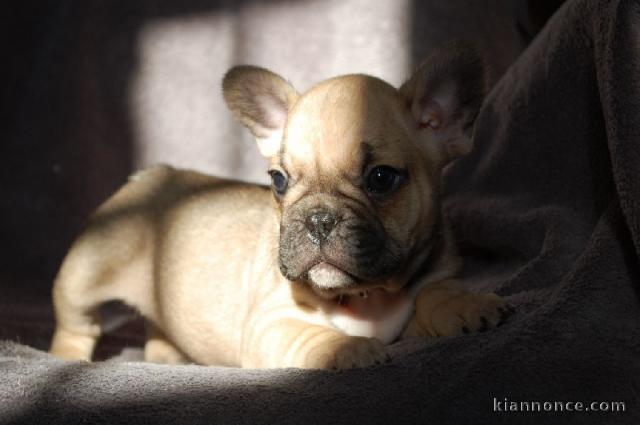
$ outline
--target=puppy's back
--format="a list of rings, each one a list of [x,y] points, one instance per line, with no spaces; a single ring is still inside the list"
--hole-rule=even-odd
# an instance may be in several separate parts
[[[166,165],[157,165],[132,175],[127,182],[92,214],[82,232],[73,244],[64,260],[54,284],[53,297],[57,326],[51,350],[55,354],[65,358],[89,360],[96,339],[100,334],[98,307],[104,302],[118,300],[134,307],[143,315],[154,322],[159,319],[154,284],[158,266],[156,259],[174,212],[182,210],[184,205],[203,198],[218,203],[247,191],[269,192],[259,186],[229,181],[190,171],[176,169]],[[257,199],[269,199],[259,195]]]

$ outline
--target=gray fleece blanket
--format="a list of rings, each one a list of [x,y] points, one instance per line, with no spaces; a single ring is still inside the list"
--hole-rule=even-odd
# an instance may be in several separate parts
[[[193,366],[176,367],[129,362],[75,363],[56,360],[41,352],[8,341],[0,345],[0,423],[394,423],[555,423],[640,424],[640,4],[636,1],[573,0],[564,5],[530,47],[495,86],[482,109],[476,128],[476,146],[469,156],[452,165],[447,174],[445,207],[455,229],[465,259],[464,280],[477,291],[496,290],[519,309],[506,325],[489,332],[452,338],[408,340],[392,345],[393,362],[368,369],[332,372],[296,370],[246,370]],[[541,403],[539,412],[515,412],[513,402],[519,410]]]

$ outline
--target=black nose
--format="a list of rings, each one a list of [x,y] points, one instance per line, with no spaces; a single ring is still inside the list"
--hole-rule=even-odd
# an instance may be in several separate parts
[[[326,211],[317,211],[308,216],[305,223],[309,236],[314,244],[319,244],[326,240],[335,226],[337,221],[334,215]]]

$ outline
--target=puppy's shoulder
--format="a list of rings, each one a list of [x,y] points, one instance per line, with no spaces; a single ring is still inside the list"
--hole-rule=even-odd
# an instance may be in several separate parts
[[[121,188],[120,192],[137,196],[144,194],[162,198],[169,199],[176,195],[183,196],[186,194],[199,192],[217,188],[221,186],[236,185],[240,183],[209,175],[193,170],[176,168],[166,164],[158,164],[136,172],[129,176],[127,183]]]
[[[168,176],[170,174],[175,173],[176,169],[166,164],[157,164],[141,170],[136,171],[128,177],[128,182],[132,183],[154,179],[160,178],[164,176]]]
[[[176,168],[165,164],[159,164],[137,172],[131,175],[127,183],[120,190],[121,194],[116,194],[116,197],[153,200],[154,203],[174,202],[178,198],[199,199],[204,202],[208,201],[241,203],[247,200],[254,204],[271,204],[271,192],[269,188],[261,185],[217,177],[193,170]]]

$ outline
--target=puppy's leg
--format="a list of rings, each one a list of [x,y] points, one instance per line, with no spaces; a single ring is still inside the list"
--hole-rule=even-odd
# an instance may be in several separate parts
[[[149,321],[145,321],[146,337],[147,338],[144,349],[144,355],[145,361],[155,363],[178,364],[185,364],[190,363],[188,359],[174,344],[169,341],[162,331]]]
[[[54,334],[50,350],[51,354],[64,359],[71,360],[81,360],[90,361],[97,340],[101,333],[99,316],[98,311],[99,304],[78,304],[66,298],[64,294],[54,290],[54,305],[57,325]]]
[[[254,329],[253,336],[250,340],[245,341],[245,348],[242,354],[242,367],[293,367],[317,369],[343,369],[367,366],[388,361],[389,358],[382,343],[375,338],[355,337],[349,336],[328,327],[308,323],[301,320],[291,319],[283,319],[264,327]]]
[[[50,352],[62,358],[90,360],[95,343],[100,333],[97,310],[101,304],[108,301],[117,300],[135,308],[146,317],[154,317],[153,281],[154,277],[153,261],[155,252],[156,228],[154,201],[155,193],[161,191],[161,186],[171,171],[168,167],[156,167],[137,175],[120,189],[93,214],[84,230],[74,242],[59,271],[53,290],[53,299],[57,324]]]
[[[146,298],[143,294],[151,292],[148,274],[135,268],[143,269],[146,264],[142,261],[136,261],[136,256],[119,245],[117,237],[111,238],[93,230],[91,226],[74,245],[65,259],[56,280],[53,290],[53,301],[56,320],[56,327],[50,351],[53,355],[70,360],[90,360],[96,342],[101,333],[98,308],[104,303],[113,300],[119,300],[137,309],[144,315],[148,315],[151,310],[148,306],[148,302],[140,302]],[[114,231],[109,231],[110,235],[118,234]]]
[[[403,335],[404,337],[415,336],[449,336],[477,331],[484,331],[500,325],[513,311],[504,299],[493,293],[481,294],[473,293],[463,288],[458,281],[451,279],[427,286],[420,291],[416,300],[416,310]]]

